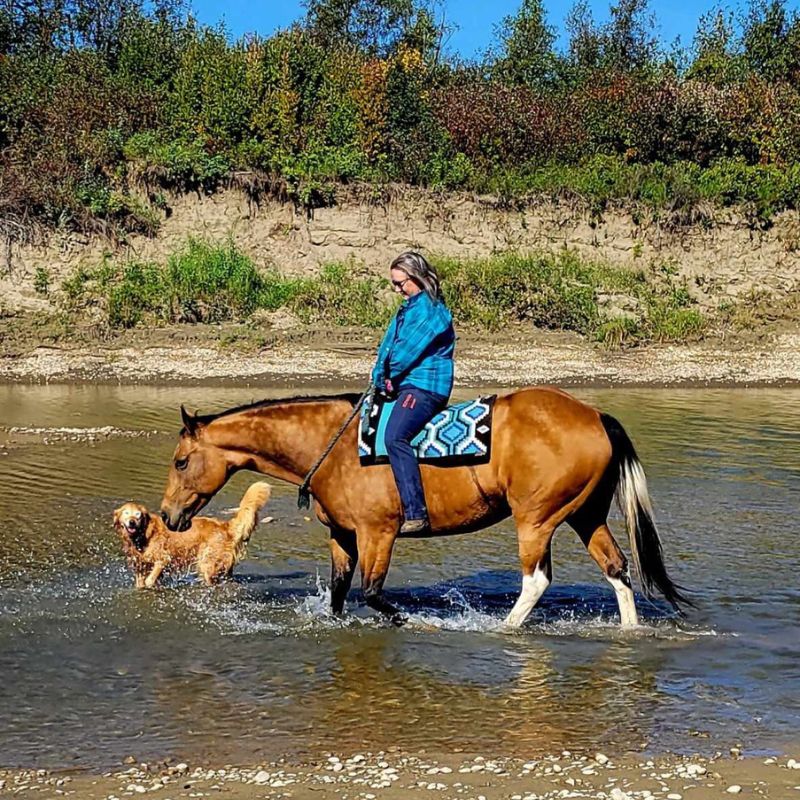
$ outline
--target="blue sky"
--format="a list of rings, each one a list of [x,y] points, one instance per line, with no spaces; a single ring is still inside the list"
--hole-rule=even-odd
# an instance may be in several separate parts
[[[305,11],[302,3],[291,0],[280,2],[273,0],[228,0],[224,3],[207,0],[189,0],[200,22],[214,25],[222,19],[235,38],[252,31],[267,36],[278,28],[287,26],[304,15]],[[444,10],[449,21],[458,27],[450,39],[448,49],[468,58],[484,51],[492,41],[495,25],[518,9],[520,0],[444,0]],[[661,41],[670,45],[678,35],[686,46],[691,43],[700,16],[717,5],[713,0],[704,0],[698,3],[678,3],[665,0],[652,0],[651,8],[658,22],[658,34]],[[573,4],[572,0],[549,0],[545,4],[550,22],[563,34],[565,17]],[[590,0],[589,5],[597,22],[607,19],[609,3]]]

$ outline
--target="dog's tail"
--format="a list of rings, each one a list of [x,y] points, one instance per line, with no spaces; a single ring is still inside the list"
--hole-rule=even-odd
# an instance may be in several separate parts
[[[230,528],[236,548],[244,547],[247,543],[258,522],[258,514],[269,499],[272,491],[271,486],[265,482],[256,482],[251,485],[245,493],[238,509],[230,524]]]

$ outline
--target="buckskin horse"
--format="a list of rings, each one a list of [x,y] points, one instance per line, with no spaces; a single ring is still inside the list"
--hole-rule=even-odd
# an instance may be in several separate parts
[[[431,523],[430,536],[475,532],[512,515],[516,526],[522,573],[522,590],[505,623],[519,628],[552,580],[551,543],[556,528],[565,521],[575,530],[615,591],[623,627],[639,624],[626,558],[608,528],[607,517],[615,494],[624,514],[634,563],[647,597],[657,589],[676,610],[688,601],[667,573],[649,499],[645,475],[630,438],[618,421],[555,387],[528,388],[501,396],[495,401],[490,461],[472,466],[421,466]],[[181,406],[183,426],[170,468],[161,510],[164,521],[172,530],[185,530],[193,518],[237,470],[249,469],[298,485],[353,409],[357,399],[354,395],[265,400],[211,415],[190,414]],[[360,567],[364,597],[368,605],[401,625],[404,615],[384,597],[383,589],[401,519],[401,505],[389,465],[360,466],[357,443],[359,419],[351,422],[309,483],[319,520],[330,529],[332,612],[341,614],[356,566]]]

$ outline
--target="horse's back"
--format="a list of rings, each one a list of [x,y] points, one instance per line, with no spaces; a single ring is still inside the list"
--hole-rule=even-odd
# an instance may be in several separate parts
[[[520,425],[526,425],[533,421],[541,423],[541,432],[572,431],[576,429],[603,430],[599,411],[571,394],[557,387],[543,386],[521,389],[497,398],[495,410],[497,424],[513,427]]]
[[[561,389],[547,386],[526,388],[498,398],[495,407],[493,459],[501,481],[511,483],[515,476],[518,481],[521,474],[533,472],[541,476],[549,475],[551,480],[561,476],[567,481],[581,483],[587,480],[594,480],[604,471],[612,455],[611,446],[598,410]]]

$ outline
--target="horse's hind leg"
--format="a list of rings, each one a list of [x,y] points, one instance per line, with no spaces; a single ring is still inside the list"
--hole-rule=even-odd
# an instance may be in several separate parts
[[[400,626],[407,621],[405,615],[396,607],[388,602],[383,595],[383,587],[390,563],[395,536],[394,533],[385,532],[376,534],[358,534],[358,546],[360,566],[362,575],[362,587],[367,605],[387,617],[394,624]]]
[[[339,615],[343,612],[344,603],[352,582],[353,575],[358,562],[358,551],[356,537],[354,533],[334,528],[331,532],[330,544],[331,550],[331,609],[334,614]]]
[[[638,625],[638,619],[628,567],[627,559],[617,544],[606,522],[590,522],[587,517],[579,516],[568,520],[587,548],[588,552],[598,565],[615,592],[620,612],[621,624],[625,627]]]
[[[521,626],[552,581],[551,546],[554,529],[551,524],[537,525],[524,520],[517,520],[519,549],[522,572],[522,590],[514,606],[505,621],[506,626],[516,628]]]

